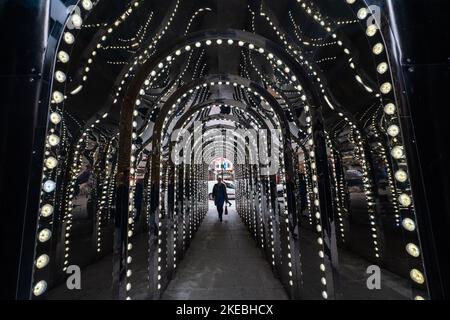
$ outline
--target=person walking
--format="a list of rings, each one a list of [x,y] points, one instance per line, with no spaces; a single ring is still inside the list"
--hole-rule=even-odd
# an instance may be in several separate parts
[[[219,177],[217,180],[218,182],[214,185],[212,193],[215,205],[217,208],[218,215],[220,222],[222,222],[223,210],[223,208],[225,201],[228,202],[228,196],[226,190],[226,185],[222,182],[222,178]]]

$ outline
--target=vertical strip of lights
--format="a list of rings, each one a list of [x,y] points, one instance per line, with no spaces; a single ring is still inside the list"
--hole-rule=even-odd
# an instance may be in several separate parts
[[[317,243],[319,245],[319,249],[318,254],[322,261],[319,266],[320,271],[322,272],[321,283],[323,287],[321,294],[323,299],[328,299],[327,285],[326,272],[326,267],[324,261],[325,256],[324,251],[324,247],[322,223],[322,219],[320,209],[319,191],[318,184],[318,178],[316,169],[316,165],[313,136],[312,135],[309,139],[307,144],[309,149],[309,157],[311,172],[310,171],[311,176],[313,193],[313,209],[315,213],[314,215],[316,224],[316,230],[318,234]],[[310,110],[309,106],[305,106],[305,110],[307,113],[306,121],[307,123],[307,130],[308,134],[313,135],[313,129],[311,118]]]
[[[73,11],[69,16],[66,22],[66,27],[58,46],[57,53],[57,59],[55,63],[54,80],[52,84],[52,91],[49,117],[49,121],[47,125],[47,136],[44,153],[44,163],[42,181],[42,189],[40,197],[40,213],[38,218],[37,239],[35,246],[35,261],[34,266],[32,294],[36,297],[40,296],[46,292],[48,285],[48,266],[50,262],[51,241],[55,209],[55,194],[57,186],[59,159],[59,150],[61,142],[61,138],[60,134],[64,131],[63,110],[63,104],[66,97],[63,93],[65,90],[65,85],[67,77],[65,72],[60,70],[63,68],[67,70],[70,57],[68,53],[75,41],[75,36],[67,29],[67,23],[80,30],[83,20],[79,12]],[[81,0],[82,7],[86,13],[92,9],[94,4],[89,0]],[[68,256],[67,247],[63,253]],[[69,244],[67,238],[64,244]]]
[[[256,197],[257,188],[258,186],[257,169],[253,163],[252,165],[252,169],[254,173],[253,175],[252,188],[252,200],[253,230],[253,234],[255,238],[256,241],[258,236],[258,235],[257,216],[258,212],[256,206],[255,207]]]
[[[370,176],[368,165],[366,159],[366,155],[364,149],[363,139],[361,134],[357,129],[351,128],[351,137],[352,141],[355,146],[356,157],[359,161],[361,165],[363,178],[363,188],[366,201],[367,205],[367,212],[368,212],[370,228],[375,257],[379,260],[381,252],[379,248],[377,223],[375,215],[375,205],[376,205],[372,189],[373,185]]]
[[[388,159],[388,155],[386,149],[382,143],[378,141],[374,148],[380,158],[381,158],[383,166],[387,172],[386,177],[388,181],[389,189],[391,193],[392,197],[391,199],[395,218],[395,227],[399,227],[401,223],[401,218],[399,210],[399,206],[398,201],[396,197],[397,192],[396,190],[391,167],[391,164]],[[372,127],[376,129],[376,117],[375,114],[372,118]],[[373,134],[376,139],[380,139],[380,136],[375,129]]]
[[[407,243],[405,249],[410,260],[410,277],[414,284],[413,288],[415,300],[422,300],[426,298],[420,292],[426,292],[426,278],[423,269],[423,263],[418,234],[418,228],[416,222],[416,214],[413,202],[412,192],[408,174],[408,167],[400,125],[400,116],[397,106],[398,102],[395,91],[392,84],[393,82],[392,72],[389,66],[389,58],[383,37],[381,28],[375,18],[372,24],[366,23],[366,34],[372,46],[372,51],[376,65],[376,70],[379,76],[380,85],[379,89],[383,104],[384,118],[387,136],[389,140],[391,160],[394,170],[394,177],[396,182],[397,196],[398,203],[400,204],[400,214],[402,218],[402,225]],[[354,5],[358,2],[362,3],[357,11],[357,15],[360,20],[365,23],[368,18],[372,17],[372,12],[363,1],[351,0],[344,0],[350,5]]]
[[[77,179],[80,173],[82,168],[82,164],[83,156],[82,151],[85,147],[89,135],[92,129],[88,128],[83,132],[76,145],[73,153],[73,157],[70,172],[70,179],[68,185],[68,189],[66,194],[64,215],[62,220],[63,222],[63,228],[65,229],[63,239],[63,252],[64,256],[63,271],[66,271],[67,267],[69,264],[70,238],[70,232],[72,227],[73,219],[73,212],[74,205],[73,201],[75,196],[75,188],[77,183]]]
[[[187,186],[186,179],[187,181],[186,170],[187,172],[186,157],[186,151],[184,151],[183,154],[184,158],[183,165],[183,199],[182,197],[183,204],[182,209],[183,207],[183,212],[181,213],[183,217],[183,233],[182,237],[183,241],[183,251],[187,250],[186,241],[186,212],[188,212],[187,207],[187,193],[186,195]]]
[[[179,215],[180,209],[178,205],[179,197],[178,178],[179,157],[178,150],[175,150],[174,167],[174,184],[173,182],[174,190],[174,211],[173,215],[174,219],[173,228],[174,235],[173,254],[173,268],[176,269],[177,265],[177,255],[178,247],[177,249],[178,240],[178,236],[179,228],[178,224],[179,220]]]
[[[130,171],[128,195],[128,218],[126,222],[127,226],[126,249],[125,248],[126,258],[125,268],[126,272],[126,300],[131,300],[131,292],[132,286],[131,282],[132,270],[132,264],[133,258],[132,254],[133,246],[132,240],[134,233],[135,221],[134,219],[136,210],[135,207],[135,201],[137,165],[139,161],[137,141],[137,122],[135,118],[139,115],[136,109],[133,113],[130,160]],[[141,104],[139,98],[135,103],[135,108]]]
[[[264,241],[263,214],[262,205],[262,191],[263,175],[261,169],[262,165],[262,161],[258,161],[257,166],[257,174],[259,178],[257,182],[257,195],[258,207],[259,223],[260,224],[255,227],[258,229],[257,232],[259,232],[260,236],[259,235],[261,248],[262,249],[264,250],[265,246]],[[258,145],[258,156],[261,153],[260,148],[263,148],[263,144]]]
[[[311,196],[308,196],[313,194],[312,185],[311,175],[309,174],[305,174],[305,182],[308,195],[306,198],[307,202],[307,207],[309,222],[310,225],[313,225],[313,216],[312,212],[313,212],[311,204]],[[309,154],[305,154],[305,173],[307,173],[311,172],[311,170],[309,158]]]
[[[283,212],[280,216],[286,226],[286,237],[287,255],[288,267],[289,285],[293,286],[292,260],[291,247],[290,243],[291,239],[290,240],[289,219],[289,212],[287,196],[286,185],[286,174],[284,158],[284,141],[282,133],[280,129],[278,130],[279,142],[279,147],[278,145],[279,153],[279,164],[280,162],[279,170],[279,174],[280,178],[283,188],[283,201],[284,205]],[[277,202],[278,200],[278,193],[277,195]]]
[[[110,156],[112,141],[110,141],[107,148],[105,157],[104,166],[104,177],[99,183],[101,189],[100,202],[97,209],[96,218],[96,234],[97,232],[96,241],[96,249],[99,254],[101,251],[101,231],[103,220],[105,219],[104,216],[105,209],[108,210],[108,187],[110,183],[111,175],[111,164],[109,160]]]
[[[266,167],[266,194],[269,196],[266,198],[268,209],[268,219],[267,219],[269,226],[269,237],[268,241],[270,241],[271,259],[272,266],[274,267],[276,266],[275,251],[274,226],[273,222],[275,218],[275,211],[272,206],[272,191],[270,179],[270,173],[269,164],[267,164]],[[273,149],[274,147],[272,143],[270,152],[273,152]],[[268,143],[267,140],[266,143]]]
[[[334,181],[333,181],[335,192],[335,201],[336,205],[335,208],[338,218],[339,222],[339,226],[338,228],[340,232],[341,241],[345,243],[345,231],[344,227],[342,214],[341,210],[342,204],[340,200],[340,193],[337,174],[336,172],[335,155],[333,147],[332,142],[327,133],[326,136],[326,140],[330,154],[330,157],[329,157]]]

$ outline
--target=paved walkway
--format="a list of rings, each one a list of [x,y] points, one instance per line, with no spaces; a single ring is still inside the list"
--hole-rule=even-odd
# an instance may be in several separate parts
[[[229,210],[229,215],[224,216],[223,223],[219,223],[216,211],[211,209],[202,224],[179,266],[174,278],[169,284],[162,297],[163,300],[205,299],[218,300],[234,299],[239,300],[265,299],[284,300],[288,297],[279,280],[274,277],[267,261],[235,211],[233,205]],[[210,209],[213,204],[210,200]]]

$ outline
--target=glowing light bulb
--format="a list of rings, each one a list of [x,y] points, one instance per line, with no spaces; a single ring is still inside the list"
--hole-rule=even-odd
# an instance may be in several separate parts
[[[376,43],[373,47],[372,51],[375,55],[379,55],[380,54],[384,51],[384,47],[382,43]]]
[[[370,37],[373,37],[376,33],[378,29],[376,25],[374,24],[372,24],[368,26],[366,30],[366,35]]]
[[[398,198],[399,203],[404,207],[407,207],[411,205],[412,201],[410,197],[406,194],[401,194]]]
[[[388,82],[381,84],[380,91],[384,94],[388,94],[392,89],[392,85]]]
[[[391,154],[394,159],[399,159],[403,157],[403,148],[399,146],[395,146],[391,151]]]
[[[398,126],[396,125],[390,125],[387,130],[387,132],[390,136],[395,137],[399,134],[400,130]]]
[[[64,97],[62,93],[58,91],[54,91],[52,95],[52,97],[55,103],[61,103],[64,99]]]
[[[386,104],[384,108],[384,112],[389,115],[393,115],[395,114],[396,108],[394,104],[393,103],[390,103]]]
[[[64,72],[58,70],[58,71],[55,72],[55,78],[58,82],[62,83],[66,81],[66,76]]]
[[[82,20],[81,16],[79,14],[75,13],[71,16],[71,20],[73,27],[74,27],[78,29],[81,27],[83,21]]]
[[[49,169],[53,169],[57,166],[58,162],[57,159],[51,156],[45,159],[45,166]]]
[[[47,284],[46,281],[42,280],[38,282],[37,282],[33,288],[33,293],[35,296],[39,296],[45,292],[47,288]]]
[[[360,9],[359,9],[357,13],[357,17],[362,20],[366,18],[368,14],[368,10],[366,8],[362,8]]]
[[[53,134],[50,134],[48,138],[48,142],[51,146],[55,146],[59,144],[60,140],[60,139],[57,135]]]
[[[395,179],[400,182],[402,182],[402,183],[406,181],[408,176],[407,177],[407,173],[404,170],[400,169],[399,170],[395,172]]]
[[[58,60],[63,63],[67,63],[69,60],[69,55],[64,51],[59,51],[57,57],[58,55]]]
[[[92,9],[93,8],[93,4],[91,0],[82,0],[82,4],[81,2],[83,8],[88,11]]]
[[[408,243],[406,246],[406,251],[412,256],[416,258],[420,256],[420,250],[416,245],[412,243]]]
[[[51,180],[47,180],[43,185],[43,190],[48,193],[54,191],[56,186],[56,183],[55,182]]]
[[[38,240],[43,243],[44,242],[48,241],[50,238],[52,233],[49,229],[45,228],[40,231],[38,235]]]
[[[56,112],[52,112],[50,115],[50,120],[53,124],[57,125],[61,120],[61,116],[60,114]]]
[[[48,217],[53,214],[54,209],[52,205],[48,204],[44,204],[46,205],[42,206],[41,211],[41,215],[44,217]]]
[[[46,254],[42,254],[36,259],[36,263],[35,264],[38,269],[41,269],[45,267],[48,263],[50,259],[48,255]]]
[[[380,62],[382,63],[378,64],[377,68],[377,72],[380,74],[385,74],[388,69],[388,64],[385,62]]]
[[[412,269],[410,272],[410,276],[413,281],[419,284],[423,284],[425,282],[425,278],[423,274],[423,273],[416,269]]]
[[[402,225],[404,229],[410,231],[414,231],[415,229],[415,222],[413,220],[409,218],[404,218],[402,222]]]
[[[74,36],[73,34],[69,32],[65,32],[63,37],[65,42],[68,44],[73,44],[75,40]]]

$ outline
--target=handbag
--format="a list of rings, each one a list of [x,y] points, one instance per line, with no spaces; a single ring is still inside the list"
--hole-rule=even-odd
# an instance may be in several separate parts
[[[226,205],[225,203],[225,215],[228,215],[227,203]],[[227,199],[226,201],[228,204],[228,206],[231,206],[231,204]]]

